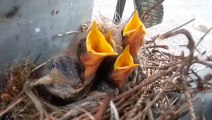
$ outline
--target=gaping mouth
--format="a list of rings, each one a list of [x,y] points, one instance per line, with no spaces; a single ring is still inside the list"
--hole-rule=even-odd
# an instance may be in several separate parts
[[[84,64],[85,70],[84,76],[87,77],[93,77],[95,74],[97,69],[105,57],[110,56],[114,56],[118,54],[113,50],[112,46],[108,43],[103,35],[99,30],[95,21],[94,21],[90,30],[87,36],[86,41],[87,53],[84,55],[80,57],[83,64]]]
[[[114,83],[118,85],[120,87],[122,87],[125,83],[128,77],[133,71],[136,67],[137,69],[138,64],[134,64],[132,56],[130,54],[129,49],[129,45],[127,45],[124,50],[119,56],[116,61],[114,65],[114,71],[113,71],[111,76],[114,81]]]
[[[120,70],[125,69],[134,68],[138,66],[138,64],[134,64],[133,59],[129,52],[129,45],[127,45],[124,50],[119,56],[116,61],[114,66],[114,70]]]
[[[95,21],[94,21],[90,31],[88,34],[86,42],[87,50],[87,51],[99,56],[112,56],[117,55],[116,51],[115,53],[111,45],[108,43],[103,35],[99,30]]]
[[[139,15],[137,10],[136,10],[133,15],[132,17],[129,21],[125,27],[123,32],[123,36],[127,36],[134,32],[138,27],[142,27],[141,28],[145,35],[146,31],[146,29],[142,22],[140,20]]]
[[[133,57],[136,57],[139,51],[140,47],[144,45],[144,36],[146,33],[146,29],[142,22],[141,22],[139,18],[138,11],[136,10],[133,15],[132,17],[125,27],[123,32],[123,36],[125,36],[125,41],[123,42],[124,48],[127,45],[129,45],[130,49],[130,52]]]

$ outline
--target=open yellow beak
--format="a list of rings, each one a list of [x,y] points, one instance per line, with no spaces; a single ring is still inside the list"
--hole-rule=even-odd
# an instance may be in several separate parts
[[[146,29],[142,22],[141,22],[139,18],[138,11],[136,10],[133,15],[132,17],[125,27],[123,32],[123,36],[127,37],[126,38],[124,45],[124,46],[129,45],[130,48],[130,52],[133,57],[137,55],[138,52],[140,47],[144,45],[144,36],[146,33]]]
[[[80,57],[81,61],[83,64],[85,68],[84,77],[94,77],[97,69],[104,58],[108,56],[113,56],[117,55],[116,51],[115,53],[112,47],[106,40],[103,35],[99,30],[95,21],[94,21],[90,30],[87,36],[86,41],[87,53],[85,55],[81,56]]]
[[[114,71],[113,71],[111,76],[114,81],[115,84],[119,87],[123,87],[124,85],[127,81],[128,76],[132,73],[135,68],[137,68],[138,64],[134,64],[133,59],[129,52],[129,45],[127,45],[124,50],[119,56],[116,61],[114,65]]]
[[[136,28],[141,27],[141,28],[145,35],[146,31],[146,29],[142,22],[140,20],[139,15],[137,10],[136,10],[133,15],[131,19],[129,21],[125,27],[123,32],[123,36],[127,36],[131,34],[131,33],[135,31]]]
[[[116,43],[115,43],[113,38],[112,35],[111,31],[110,30],[108,31],[107,32],[104,36],[106,40],[113,48],[114,49],[116,49]]]

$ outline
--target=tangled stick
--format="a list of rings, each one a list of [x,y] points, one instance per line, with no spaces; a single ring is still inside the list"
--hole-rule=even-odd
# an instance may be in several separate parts
[[[144,81],[134,88],[127,91],[121,94],[114,98],[114,101],[118,101],[122,99],[128,98],[129,97],[133,94],[138,91],[143,87],[161,78],[161,77],[166,75],[176,70],[178,68],[175,66],[173,66],[168,69],[164,71],[159,74],[152,75],[152,76],[144,80]]]
[[[137,119],[141,117],[143,117],[144,118],[151,106],[157,102],[163,95],[166,89],[167,89],[170,82],[174,80],[173,79],[177,76],[180,71],[184,66],[184,64],[182,64],[179,66],[178,67],[176,71],[166,82],[163,89],[162,90],[152,101],[148,104],[140,114],[136,116]]]
[[[112,96],[108,95],[106,95],[103,99],[102,103],[99,107],[97,111],[96,116],[95,115],[96,120],[101,120],[103,117],[103,115],[107,109],[108,105],[109,107],[110,101]]]
[[[191,65],[192,65],[193,61],[194,47],[195,49],[194,45],[194,41],[189,31],[188,31],[184,29],[181,29],[173,32],[169,32],[164,34],[158,37],[161,39],[164,39],[170,37],[180,34],[184,34],[187,38],[188,39],[188,43],[187,48],[188,48],[190,52],[188,56],[186,57],[182,57],[183,61],[183,63],[178,65],[177,70],[165,83],[165,85],[161,92],[143,109],[144,110],[139,113],[139,114],[135,116],[135,119],[143,118],[144,119],[148,111],[150,110],[151,106],[152,106],[161,98],[171,82],[172,82],[174,78],[176,78],[179,74],[183,73],[184,76],[187,76]],[[195,116],[193,112],[194,111],[193,108],[192,104],[189,104],[190,108],[191,108],[190,111],[193,117],[194,116]],[[186,66],[185,70],[184,67],[184,66]],[[152,80],[151,82],[153,82]],[[189,103],[191,103],[190,101]],[[182,72],[183,71],[185,72]]]
[[[188,48],[190,52],[187,58],[187,59],[184,60],[184,63],[187,63],[187,66],[184,72],[185,75],[183,76],[187,76],[189,72],[188,72],[190,68],[191,64],[192,66],[193,61],[195,46],[195,44],[192,36],[188,30],[184,29],[181,29],[176,31],[170,32],[168,32],[158,37],[161,39],[165,39],[169,37],[172,37],[179,34],[182,34],[186,36],[188,40],[188,43],[187,48]],[[187,86],[186,87],[185,83],[181,83],[183,84],[184,91],[185,89],[185,94],[187,99],[186,99],[189,105],[190,115],[191,113],[192,120],[196,120],[196,118],[193,107],[191,100],[190,94],[189,94]]]
[[[34,104],[37,110],[39,111],[40,115],[40,120],[45,120],[43,119],[47,117],[47,112],[40,101],[31,90],[29,83],[30,84],[29,80],[28,82],[27,80],[24,86],[24,90],[25,92],[32,101]]]
[[[187,37],[188,41],[187,48],[188,48],[190,52],[187,59],[188,60],[187,64],[188,62],[186,69],[185,68],[185,73],[188,74],[188,72],[190,68],[190,67],[192,64],[193,57],[195,46],[194,46],[195,44],[193,38],[191,34],[188,30],[184,29],[180,29],[172,32],[168,32],[159,36],[160,39],[164,39],[175,36],[181,34],[185,35]]]
[[[8,106],[7,109],[6,109],[2,111],[0,111],[0,117],[1,117],[7,113],[11,110],[18,104],[23,101],[23,99],[26,97],[24,96],[19,98],[15,101],[15,102]]]

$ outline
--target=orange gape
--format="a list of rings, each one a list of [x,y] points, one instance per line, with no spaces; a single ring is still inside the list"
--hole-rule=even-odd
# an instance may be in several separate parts
[[[136,57],[138,52],[139,52],[140,47],[144,45],[144,36],[146,33],[146,29],[142,22],[141,22],[139,18],[138,11],[136,10],[133,15],[132,17],[125,27],[123,33],[124,38],[125,36],[125,40],[123,41],[123,45],[125,46],[129,45],[131,55],[134,57]]]
[[[91,29],[88,34],[86,39],[86,43],[87,53],[84,55],[80,57],[81,61],[85,68],[84,77],[94,77],[95,74],[97,69],[104,58],[108,56],[114,56],[118,54],[113,50],[113,49],[111,45],[107,42],[103,35],[99,30],[95,21],[94,21],[92,25]]]
[[[124,50],[118,57],[114,65],[114,69],[111,75],[111,76],[114,81],[113,81],[119,88],[123,87],[126,83],[130,74],[132,73],[135,68],[137,68],[138,64],[134,64],[133,59],[129,52],[129,45],[127,45]]]

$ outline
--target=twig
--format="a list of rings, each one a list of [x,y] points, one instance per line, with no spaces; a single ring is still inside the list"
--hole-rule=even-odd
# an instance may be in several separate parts
[[[151,52],[158,52],[168,56],[171,57],[181,58],[181,56],[177,56],[167,52],[161,51],[155,49]]]
[[[176,120],[174,119],[179,118],[180,114],[181,116],[183,112],[186,111],[187,106],[188,107],[186,103],[184,103],[180,105],[177,105],[168,110],[164,113],[160,114],[160,116],[155,120],[174,120],[172,119]]]
[[[149,14],[152,10],[156,8],[156,7],[164,2],[164,0],[160,0],[162,1],[159,1],[154,5],[147,10],[145,11],[144,12],[140,18],[142,20],[143,20],[145,16]]]
[[[87,101],[88,102],[85,101],[81,104],[73,104],[73,103],[68,105],[68,106],[63,107],[63,109],[68,109],[69,111],[69,112],[66,117],[80,116],[76,118],[84,117],[81,115],[84,115],[86,117],[88,116],[86,114],[81,114],[85,112],[82,111],[77,109],[73,109],[73,106],[77,106],[78,108],[82,108],[86,110],[91,110],[89,111],[91,114],[95,114],[96,110],[96,109],[99,105],[100,104],[96,101],[91,102]],[[92,110],[95,109],[95,111]]]
[[[188,24],[194,21],[196,19],[194,18],[185,23],[169,31],[166,33],[171,32],[172,32]]]
[[[142,116],[145,116],[151,106],[155,103],[161,98],[168,87],[169,83],[170,82],[175,78],[182,69],[184,67],[184,63],[180,65],[175,73],[173,74],[172,75],[166,82],[161,92],[147,105],[141,113],[142,114],[137,115],[136,118],[138,118]]]
[[[191,115],[191,119],[194,120],[196,120],[196,117],[193,106],[190,94],[189,93],[188,89],[185,83],[183,82],[182,81],[182,86],[183,86],[186,99],[186,103],[187,102],[189,106],[189,110]],[[185,81],[185,80],[184,79],[184,81]]]
[[[25,92],[32,101],[34,104],[37,110],[39,111],[40,115],[40,120],[44,120],[44,116],[47,116],[47,112],[40,101],[31,90],[30,86],[29,85],[29,81],[26,81],[25,85],[24,86],[24,90]]]
[[[134,88],[127,91],[121,94],[116,97],[115,97],[114,101],[117,101],[123,98],[127,98],[128,97],[132,94],[138,91],[143,87],[159,79],[163,76],[168,74],[176,70],[177,68],[177,66],[173,66],[168,69],[158,74],[153,75],[149,78],[146,79],[140,84]]]
[[[39,53],[35,59],[34,59],[32,63],[35,64],[36,64],[36,63],[42,55],[42,53]]]
[[[167,69],[172,66],[178,65],[182,63],[181,62],[177,62],[175,63],[169,64],[165,66],[161,66],[157,68],[161,70]]]
[[[62,33],[61,33],[56,36],[60,36],[59,37],[70,34],[75,34],[81,32],[79,31],[70,31]]]
[[[184,102],[181,106],[180,104],[180,107],[175,111],[176,115],[176,117],[178,117],[182,116],[186,113],[189,113],[187,111],[189,110],[187,109],[188,107],[187,103]]]
[[[75,102],[69,105],[76,105],[74,106],[80,105],[86,102],[91,101],[95,101],[93,100],[97,101],[103,98],[104,98],[105,95],[108,95],[106,93],[93,91],[92,95],[87,95],[89,96],[79,101]],[[68,104],[66,107],[70,107]]]
[[[42,101],[43,104],[50,109],[56,111],[62,110],[62,108],[60,108],[49,103],[44,101]]]
[[[72,105],[72,107],[73,107],[78,110],[84,112],[91,120],[95,120],[95,119],[89,112],[84,109],[77,106]],[[71,113],[73,112],[71,110],[65,114],[61,117],[61,120],[65,120],[69,118]]]
[[[212,29],[212,26],[200,39],[198,43],[196,44],[195,48],[200,44],[205,37]]]
[[[153,115],[152,110],[153,109],[149,108],[148,115],[148,119],[150,120],[154,120],[154,119]],[[150,102],[150,100],[148,100],[147,104],[151,103]]]
[[[109,105],[111,99],[110,95],[106,95],[103,99],[102,103],[99,107],[97,111],[96,116],[95,115],[96,120],[101,120],[103,115],[107,109]]]
[[[49,60],[39,65],[35,68],[31,70],[29,74],[30,74],[37,70],[38,69],[39,69],[49,62]]]
[[[198,85],[201,85],[203,81],[201,77],[192,69],[191,71],[192,73],[193,74],[198,78],[196,79],[198,83]]]
[[[12,109],[18,104],[24,100],[25,96],[19,98],[10,105],[4,110],[0,112],[0,117],[1,117],[5,114],[7,113]]]
[[[117,109],[113,101],[110,101],[111,115],[111,116],[110,120],[119,120],[119,114]]]
[[[185,73],[188,74],[188,72],[192,63],[193,57],[195,46],[194,46],[195,44],[193,38],[191,34],[188,30],[184,29],[182,29],[172,32],[168,32],[159,36],[160,39],[165,39],[169,37],[176,36],[174,35],[182,34],[186,36],[188,40],[188,44],[187,47],[190,51],[190,52],[187,59],[188,59],[188,63],[187,61],[188,65],[187,63],[187,69],[186,67]]]
[[[151,46],[147,46],[143,48],[145,49],[146,48],[160,48],[169,49],[167,45],[155,45]]]

